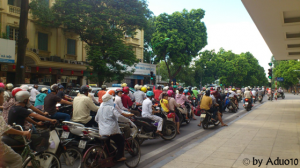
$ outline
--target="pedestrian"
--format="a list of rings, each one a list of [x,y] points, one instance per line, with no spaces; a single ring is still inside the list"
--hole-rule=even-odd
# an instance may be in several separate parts
[[[161,86],[157,86],[159,87],[153,91],[154,93],[154,99],[157,101],[161,100],[159,98],[159,97],[163,91],[162,92],[162,87]]]

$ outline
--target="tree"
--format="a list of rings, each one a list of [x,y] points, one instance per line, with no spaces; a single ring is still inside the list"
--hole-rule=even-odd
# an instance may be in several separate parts
[[[17,84],[21,84],[25,82],[25,65],[24,67],[26,52],[27,45],[29,41],[27,37],[27,28],[28,18],[29,4],[29,0],[22,0],[21,3],[20,21],[19,28],[19,32],[18,39],[17,44],[18,42],[17,59],[16,72],[15,81]]]
[[[156,22],[156,16],[151,16],[147,21],[147,25],[144,30],[144,58],[143,62],[146,63],[150,63],[150,59],[153,59],[154,53],[153,55],[152,49],[153,51],[151,44],[150,46],[151,42],[152,36],[156,29],[155,20]]]
[[[185,9],[181,12],[174,12],[173,14],[169,15],[165,13],[158,16],[155,23],[156,25],[156,30],[151,41],[152,45],[158,44],[166,38],[170,38],[170,40],[166,42],[162,43],[158,45],[154,48],[154,53],[158,56],[154,59],[157,61],[162,60],[165,62],[168,72],[168,76],[170,81],[177,76],[177,75],[184,66],[189,66],[193,58],[197,56],[199,51],[205,46],[207,45],[207,36],[205,24],[200,20],[204,18],[205,11],[201,9],[193,9],[189,12]],[[171,72],[171,63],[174,67],[178,67],[175,71]]]
[[[43,18],[43,20],[40,19],[36,22],[44,26],[55,26],[55,27],[63,25],[65,31],[72,32],[78,34],[82,40],[88,45],[87,48],[88,59],[89,63],[88,70],[94,74],[91,78],[96,80],[100,85],[105,82],[110,82],[114,80],[119,80],[126,75],[132,73],[132,71],[127,69],[128,66],[132,66],[138,62],[133,51],[132,46],[129,46],[124,43],[124,34],[135,36],[137,28],[141,30],[147,25],[147,18],[151,12],[147,9],[147,4],[145,0],[96,0],[57,0],[51,9],[42,12],[39,3],[44,0],[34,0],[31,4],[33,9],[32,13],[37,18]]]
[[[278,82],[278,85],[283,87],[287,89],[290,87],[292,87],[297,84],[299,83],[300,73],[300,72],[293,70],[299,70],[300,68],[300,62],[296,60],[290,60],[286,61],[276,61],[276,63],[274,66],[273,73],[275,77],[284,77],[284,81],[282,82]]]

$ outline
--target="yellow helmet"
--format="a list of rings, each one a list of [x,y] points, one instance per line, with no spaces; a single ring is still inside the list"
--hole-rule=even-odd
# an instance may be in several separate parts
[[[234,89],[233,87],[232,91],[236,91],[235,87]]]
[[[126,87],[128,85],[126,83],[122,83],[121,86],[122,87]]]
[[[142,91],[145,93],[147,92],[147,88],[146,87],[142,87],[141,90]]]

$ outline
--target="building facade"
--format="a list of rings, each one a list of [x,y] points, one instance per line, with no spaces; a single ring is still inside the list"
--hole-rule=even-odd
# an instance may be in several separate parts
[[[56,83],[61,83],[65,84],[70,83],[74,85],[78,84],[81,85],[86,83],[86,77],[84,77],[86,66],[86,57],[87,57],[85,49],[86,44],[80,40],[79,35],[68,32],[64,32],[62,28],[49,28],[41,27],[35,23],[30,13],[29,13],[27,29],[27,37],[29,41],[27,48],[24,68],[26,69],[25,80],[26,83],[35,83],[49,85]],[[17,41],[19,32],[19,24],[21,0],[0,0],[0,29],[1,37]],[[137,34],[133,37],[125,35],[124,40],[128,45],[132,45],[137,58],[142,62],[143,58],[144,35],[144,31],[137,30]],[[15,65],[17,56],[15,55],[15,62],[10,62],[0,61],[1,70],[0,75],[1,80],[6,83],[15,83]],[[49,3],[49,8],[56,1],[54,0],[47,0]],[[15,54],[17,53],[17,42],[15,48]]]

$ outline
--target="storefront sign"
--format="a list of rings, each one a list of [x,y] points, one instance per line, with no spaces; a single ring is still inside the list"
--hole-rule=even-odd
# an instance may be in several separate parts
[[[8,71],[8,65],[1,65],[1,71]]]
[[[135,69],[135,72],[132,74],[137,75],[148,75],[146,76],[150,75],[150,71],[153,71],[154,74],[156,74],[156,65],[154,64],[143,63],[139,63],[134,67],[128,67],[127,70],[130,70]]]
[[[0,62],[13,63],[15,63],[15,41],[13,40],[9,40],[0,38]]]
[[[0,78],[2,82],[2,83],[6,83],[6,77],[0,77]]]

